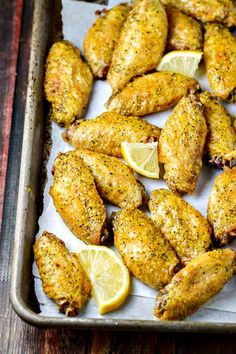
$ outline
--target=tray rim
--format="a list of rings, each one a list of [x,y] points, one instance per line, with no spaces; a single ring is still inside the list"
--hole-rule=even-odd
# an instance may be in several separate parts
[[[236,323],[205,322],[178,321],[140,320],[107,319],[105,318],[97,319],[73,317],[75,318],[49,317],[40,315],[35,313],[28,307],[23,298],[20,289],[20,281],[23,277],[23,271],[19,264],[22,260],[22,256],[26,242],[25,231],[29,201],[29,194],[25,187],[30,178],[32,158],[33,141],[32,136],[32,132],[35,128],[35,121],[36,103],[33,98],[34,92],[32,74],[37,63],[37,58],[40,54],[38,44],[38,39],[40,35],[39,27],[43,30],[41,18],[45,15],[45,0],[37,0],[34,6],[32,36],[28,77],[28,85],[26,99],[25,124],[24,126],[19,185],[19,191],[17,203],[16,225],[14,239],[14,245],[11,272],[10,299],[14,310],[22,320],[36,327],[72,328],[114,330],[144,330],[164,332],[221,333],[236,333]],[[37,219],[33,221],[37,223]]]

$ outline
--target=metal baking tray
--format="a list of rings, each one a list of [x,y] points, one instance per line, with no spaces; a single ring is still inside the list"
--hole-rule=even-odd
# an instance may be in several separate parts
[[[60,22],[60,1],[42,0],[35,1],[29,71],[22,153],[21,158],[21,164],[15,235],[15,240],[12,265],[10,298],[14,309],[21,319],[32,325],[40,327],[83,328],[90,329],[143,330],[169,332],[218,332],[223,333],[236,332],[236,323],[210,323],[206,322],[141,320],[87,319],[78,317],[70,318],[47,317],[39,315],[39,309],[34,292],[34,284],[32,272],[33,253],[32,247],[38,227],[38,221],[41,190],[41,178],[43,167],[43,152],[44,148],[46,119],[47,113],[47,106],[43,97],[43,87],[44,65],[47,52],[55,37],[55,28]]]

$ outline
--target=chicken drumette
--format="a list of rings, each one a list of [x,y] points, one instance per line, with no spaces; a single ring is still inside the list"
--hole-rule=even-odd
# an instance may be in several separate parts
[[[61,41],[53,44],[49,52],[46,62],[46,66],[44,86],[46,98],[52,104],[52,119],[56,121],[59,125],[68,126],[77,118],[81,118],[83,115],[87,106],[89,96],[92,86],[92,74],[87,64],[82,61],[79,49],[75,47],[68,41]]]
[[[96,118],[84,121],[71,125],[63,134],[64,140],[68,142],[76,148],[85,148],[94,151],[118,157],[122,157],[121,148],[121,142],[125,141],[130,143],[134,142],[143,143],[158,141],[160,135],[161,129],[140,118],[131,116],[129,117],[123,116],[113,112],[106,112]]]
[[[214,232],[214,238],[217,244],[224,245],[230,242],[234,238],[236,237],[236,167],[225,170],[223,173],[216,177],[209,199],[208,204],[208,219],[213,228]]]
[[[170,191],[163,189],[152,191],[150,198],[149,206],[151,217],[157,227],[175,250],[182,263],[186,265],[189,262],[194,258],[202,254],[208,250],[211,244],[211,228],[206,219],[188,203],[181,198]]]
[[[209,300],[213,296],[219,292],[232,277],[234,273],[236,264],[235,259],[235,251],[231,249],[222,249],[205,253],[194,259],[184,268],[175,275],[167,286],[158,293],[156,301],[156,306],[153,314],[162,320],[181,320],[197,311],[199,307]]]
[[[165,173],[164,174],[164,178],[168,186],[173,192],[184,193],[193,193],[195,189],[202,166],[202,159],[207,131],[207,127],[203,113],[203,105],[200,101],[199,96],[192,94],[181,99],[167,120],[162,130],[159,142],[159,161],[164,164]]]
[[[45,231],[41,237],[34,243],[34,254],[36,263],[38,267],[40,278],[42,282],[43,289],[47,296],[56,302],[57,305],[60,312],[64,313],[68,316],[75,316],[79,311],[87,300],[90,295],[91,287],[91,283],[79,262],[78,257],[74,254],[69,253],[63,241],[58,238],[54,235]]]
[[[134,77],[145,73],[156,68],[164,52],[167,35],[167,19],[165,10],[159,0],[138,0],[133,4],[133,8],[130,12],[122,29],[112,57],[111,65],[107,77],[114,93],[121,89]]]
[[[70,151],[66,153],[59,153],[54,163],[53,171],[54,179],[53,184],[50,189],[50,195],[52,196],[55,207],[66,224],[77,237],[86,243],[99,245],[101,243],[101,239],[106,236],[107,232],[105,228],[106,214],[106,210],[102,200],[97,191],[94,179],[89,169],[84,163],[82,159],[77,155],[75,151]]]
[[[85,149],[79,149],[74,152],[81,157],[86,166],[88,166],[94,178],[99,193],[101,197],[122,208],[126,207],[133,208],[140,206],[146,198],[145,191],[143,185],[139,182],[130,168],[118,158],[100,153],[95,152]]]
[[[169,243],[155,226],[148,216],[138,209],[124,209],[121,211],[112,215],[112,219],[114,234],[114,239],[115,245],[122,257],[125,263],[133,275],[140,280],[151,287],[159,289],[161,287],[170,282],[175,270],[175,268],[179,261],[174,251],[171,247]]]

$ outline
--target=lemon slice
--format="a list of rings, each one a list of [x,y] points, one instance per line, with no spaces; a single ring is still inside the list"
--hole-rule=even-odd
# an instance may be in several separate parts
[[[92,283],[92,295],[101,315],[102,314],[119,308],[125,300],[129,292],[130,282],[130,278],[129,271],[123,263],[120,257],[117,256],[116,253],[107,247],[103,246],[87,246],[86,248],[77,253],[82,266]]]
[[[133,143],[121,142],[121,151],[124,158],[131,168],[140,174],[146,177],[153,178],[159,178],[159,174],[158,153],[157,148],[158,142],[148,143]]]
[[[194,77],[195,74],[201,60],[203,53],[200,51],[194,51],[187,50],[183,51],[174,51],[170,52],[163,57],[157,69],[157,70],[162,71],[168,71],[182,74],[187,76]]]

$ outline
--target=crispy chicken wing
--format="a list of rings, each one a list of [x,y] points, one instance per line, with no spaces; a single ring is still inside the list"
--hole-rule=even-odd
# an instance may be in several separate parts
[[[104,236],[106,236],[105,224],[106,218],[106,209],[97,191],[94,179],[89,169],[84,163],[82,159],[77,155],[75,151],[71,151],[59,154],[54,163],[53,171],[54,179],[53,185],[50,189],[50,195],[52,196],[55,207],[64,221],[73,233],[80,239],[86,243],[91,244],[99,245]]]
[[[202,50],[203,42],[203,36],[201,26],[198,22],[191,17],[183,13],[174,7],[167,7],[166,12],[167,10],[168,24],[168,34],[167,47],[169,51],[178,50]]]
[[[160,135],[161,129],[137,117],[125,117],[113,112],[106,112],[92,120],[87,120],[70,126],[63,134],[63,138],[76,148],[86,148],[90,150],[99,152],[118,157],[122,157],[121,149],[120,146],[122,141],[144,143],[153,141],[157,141]]]
[[[184,193],[193,193],[195,189],[202,165],[202,160],[203,152],[207,130],[205,119],[203,115],[203,106],[199,99],[198,95],[190,95],[186,97],[183,97],[168,118],[162,131],[159,142],[159,161],[164,164],[165,173],[164,178],[168,186],[173,192]]]
[[[77,118],[81,118],[87,106],[87,105],[92,85],[92,75],[87,64],[82,61],[79,49],[75,47],[68,41],[61,41],[53,44],[49,52],[46,63],[46,68],[44,86],[46,98],[52,105],[52,119],[56,121],[59,125],[68,126]]]
[[[56,303],[60,312],[64,313],[68,316],[76,316],[90,295],[91,287],[91,283],[79,262],[78,258],[75,254],[70,254],[65,246],[64,242],[51,233],[44,232],[42,236],[34,243],[34,255],[42,283],[43,289],[47,296],[54,300]]]
[[[123,88],[130,80],[132,78],[138,75],[141,75],[155,68],[159,63],[164,52],[167,35],[167,19],[164,7],[162,5],[159,0],[137,0],[134,4],[123,27],[114,51],[110,68],[107,77],[114,93]]]
[[[87,33],[84,40],[84,50],[87,61],[90,66],[93,73],[94,77],[103,78],[105,77],[108,71],[111,61],[114,48],[117,41],[118,40],[123,23],[126,19],[130,9],[126,4],[120,4],[109,10],[104,9],[104,10],[100,12],[99,16],[94,23]]]
[[[180,99],[189,92],[194,92],[199,89],[199,85],[197,81],[188,77],[176,73],[164,72],[157,72],[137,78],[126,86],[123,90],[112,96],[105,105],[108,111],[113,111],[125,115],[131,115],[142,116],[148,114],[165,110],[170,108],[177,104]]]
[[[212,91],[219,97],[223,100],[228,100],[236,103],[236,37],[230,33],[229,29],[217,24],[210,24],[206,26],[205,40],[204,43],[204,57],[206,68],[207,75]]]
[[[158,289],[170,282],[176,266],[179,262],[175,253],[168,242],[150,219],[144,213],[137,209],[124,209],[114,215],[113,218],[114,242],[126,265],[134,276],[146,284],[154,288]]]
[[[163,4],[168,5],[174,6],[189,15],[190,15],[203,22],[218,22],[230,27],[236,25],[236,8],[234,3],[230,0],[161,0]]]
[[[208,203],[208,219],[213,228],[214,232],[214,238],[216,242],[220,245],[224,245],[230,242],[234,238],[236,237],[236,167],[225,170],[223,173],[216,177],[213,188],[210,195]]]
[[[206,219],[196,210],[189,204],[180,197],[170,191],[163,189],[152,191],[149,203],[149,207],[151,214],[151,218],[154,222],[156,226],[168,240],[182,262],[185,265],[194,258],[202,254],[208,250],[211,244],[211,229]]]
[[[235,252],[231,249],[221,249],[208,252],[194,259],[184,268],[175,275],[167,286],[158,293],[156,301],[156,306],[153,314],[162,320],[180,320],[192,314],[213,296],[217,294],[232,277],[235,270]]]
[[[132,170],[118,158],[84,149],[76,149],[76,154],[81,157],[83,161],[90,169],[94,178],[99,193],[101,197],[120,207],[125,208],[123,207],[134,208],[140,206],[145,198],[145,191],[143,186],[140,181],[137,180]]]
[[[207,157],[210,163],[218,167],[230,166],[235,163],[236,159],[236,133],[234,130],[231,118],[225,107],[224,108],[221,104],[217,98],[209,92],[206,91],[200,94],[200,99],[204,106],[204,115],[206,120],[208,131],[206,141],[206,146],[205,146]]]

